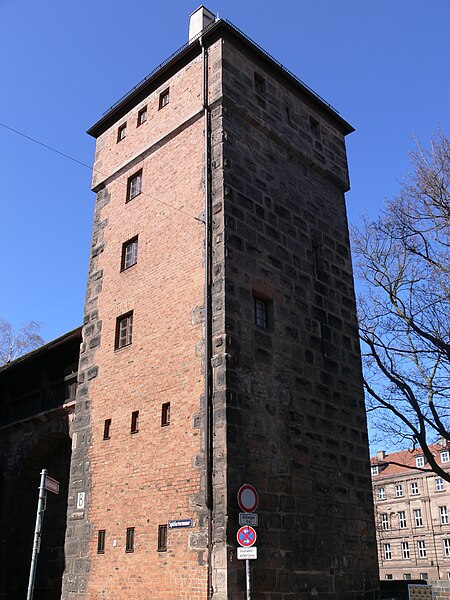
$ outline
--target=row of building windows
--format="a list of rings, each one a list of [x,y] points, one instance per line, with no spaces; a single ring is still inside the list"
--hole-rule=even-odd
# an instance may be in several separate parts
[[[162,403],[161,412],[161,427],[170,426],[170,402]],[[133,411],[131,417],[130,433],[135,434],[139,432],[139,411]],[[111,433],[112,419],[108,418],[104,422],[103,440],[109,440],[111,437]]]
[[[420,579],[423,580],[427,581],[429,577],[427,572],[421,572],[419,576]],[[412,577],[411,573],[404,573],[403,575],[403,579],[406,580],[410,580],[413,578]],[[386,580],[392,580],[393,578],[393,574],[386,574],[385,577]],[[450,572],[448,574],[447,572],[447,577],[450,581]]]
[[[167,525],[158,525],[158,535],[157,552],[165,552],[167,549]],[[135,527],[129,527],[126,531],[125,552],[129,553],[134,552],[135,546]],[[97,543],[97,554],[105,554],[106,542],[106,529],[102,529],[98,530]]]
[[[139,127],[147,121],[148,114],[147,105],[145,105],[138,111],[136,127]],[[169,104],[169,87],[159,94],[158,110],[160,110]],[[119,126],[117,132],[117,143],[125,139],[127,131],[127,123],[126,121]]]
[[[427,557],[427,553],[426,544],[424,540],[418,540],[417,543],[417,554],[419,559],[423,559]],[[403,541],[400,546],[402,559],[406,560],[410,559],[410,545],[408,541]],[[393,560],[393,555],[392,546],[389,542],[388,543],[383,544],[383,548],[384,560]],[[450,539],[444,539],[443,544],[444,556],[450,559]]]
[[[446,506],[439,506],[439,514],[440,524],[445,525],[449,525],[449,516],[448,511]],[[422,512],[420,508],[413,510],[413,519],[415,527],[423,527],[423,521]],[[380,518],[381,526],[382,530],[387,530],[391,529],[392,523],[391,525],[390,516],[386,513],[381,513]],[[397,513],[398,521],[398,525],[400,529],[407,529],[407,524],[406,511],[400,511]]]
[[[415,496],[420,495],[420,491],[418,482],[410,482],[410,495]],[[442,478],[438,477],[435,480],[435,491],[439,492],[445,490],[444,482]],[[396,484],[394,488],[395,490],[395,497],[399,498],[404,496],[404,488],[403,484]],[[378,500],[387,500],[386,488],[384,487],[378,487],[377,492]]]

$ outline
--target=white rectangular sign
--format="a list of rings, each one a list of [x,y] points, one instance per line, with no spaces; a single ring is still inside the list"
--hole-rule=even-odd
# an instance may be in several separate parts
[[[257,547],[238,547],[237,550],[237,558],[240,560],[248,560],[257,559]]]
[[[246,525],[256,527],[254,526],[258,526],[258,514],[256,513],[239,513],[239,525],[244,526]]]
[[[186,519],[182,520],[170,520],[168,521],[168,525],[169,529],[178,528],[192,527],[193,523],[192,524],[192,519]]]

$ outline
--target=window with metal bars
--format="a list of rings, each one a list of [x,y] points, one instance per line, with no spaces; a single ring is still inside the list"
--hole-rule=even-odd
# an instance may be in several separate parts
[[[168,402],[162,404],[161,418],[161,426],[168,426],[170,423],[170,402]]]
[[[167,551],[167,524],[163,524],[158,526],[158,546],[157,548],[158,552],[163,552]]]
[[[130,430],[131,434],[133,434],[138,433],[139,429],[139,411],[133,411],[131,417],[131,425]]]
[[[104,554],[105,552],[105,541],[106,531],[104,530],[98,530],[97,549],[97,554]]]
[[[110,431],[112,419],[107,419],[104,421],[103,440],[106,440],[110,439]]]
[[[134,552],[135,534],[135,528],[133,527],[128,527],[126,533],[126,552]]]
[[[116,325],[116,331],[115,348],[118,349],[130,345],[132,342],[133,313],[133,311],[131,311],[117,318]]]

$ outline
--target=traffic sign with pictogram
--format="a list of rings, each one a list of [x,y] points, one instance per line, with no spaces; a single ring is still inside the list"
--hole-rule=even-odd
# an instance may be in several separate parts
[[[238,530],[237,535],[237,540],[241,547],[251,547],[256,541],[257,534],[253,527],[247,526],[243,526]]]
[[[241,510],[247,513],[254,513],[259,503],[259,498],[258,494],[256,490],[252,485],[248,484],[244,484],[239,490],[237,496],[237,500]]]

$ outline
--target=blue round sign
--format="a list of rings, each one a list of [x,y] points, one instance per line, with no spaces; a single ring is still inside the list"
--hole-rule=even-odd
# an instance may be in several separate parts
[[[238,530],[237,535],[237,540],[240,545],[244,547],[251,547],[256,541],[257,535],[255,529],[249,526],[243,526]]]

